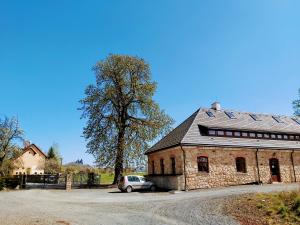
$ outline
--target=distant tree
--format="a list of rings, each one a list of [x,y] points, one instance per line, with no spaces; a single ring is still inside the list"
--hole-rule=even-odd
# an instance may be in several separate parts
[[[49,149],[48,151],[47,158],[45,164],[45,173],[49,174],[53,174],[61,172],[61,158],[59,153],[58,146],[57,144],[53,144]]]
[[[85,91],[86,97],[81,101],[83,114],[82,118],[88,118],[83,134],[88,142],[87,146],[88,152],[94,155],[99,166],[104,167],[109,167],[114,166],[115,173],[114,182],[115,184],[119,175],[123,172],[124,164],[139,164],[138,161],[143,162],[144,158],[144,151],[149,147],[148,144],[156,138],[170,130],[173,121],[159,106],[153,99],[156,88],[156,83],[151,81],[150,66],[141,58],[123,55],[110,55],[104,60],[97,63],[93,69],[96,76],[96,84],[88,86]]]
[[[48,153],[47,155],[48,159],[54,159],[58,161],[60,161],[60,157],[61,159],[58,147],[58,144],[55,143],[49,148]]]
[[[23,135],[24,133],[22,129],[20,128],[18,120],[14,117],[10,119],[6,117],[7,118],[1,119],[0,120],[0,175],[4,175],[5,171],[9,164],[11,165],[13,159],[16,158],[17,150],[20,148],[16,145],[16,141],[20,141],[23,140]]]
[[[299,98],[297,100],[293,101],[293,105],[294,111],[296,116],[300,116],[300,88],[298,91],[298,96]]]
[[[81,159],[79,159],[74,162],[77,164],[82,164],[83,166],[83,160]]]

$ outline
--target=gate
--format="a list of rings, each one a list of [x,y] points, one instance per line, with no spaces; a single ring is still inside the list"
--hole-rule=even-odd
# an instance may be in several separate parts
[[[65,189],[66,182],[66,178],[65,175],[61,174],[54,174],[56,175],[49,174],[45,174],[43,175],[21,175],[20,177],[21,183],[22,188],[34,188],[53,189]]]
[[[28,188],[32,189],[36,188],[45,189],[65,189],[66,187],[66,174],[45,174],[43,175],[23,175],[15,176],[19,179],[20,187],[23,188]],[[72,177],[72,188],[89,188],[98,187],[100,186],[100,182],[101,176],[97,174],[93,173],[79,173],[77,174],[73,174]]]

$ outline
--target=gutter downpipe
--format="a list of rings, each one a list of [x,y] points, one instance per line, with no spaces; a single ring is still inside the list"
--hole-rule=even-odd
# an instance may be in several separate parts
[[[259,149],[257,147],[256,152],[256,158],[257,170],[258,180],[258,184],[261,184],[260,175],[259,165],[258,158],[258,153]]]
[[[180,144],[180,147],[183,153],[183,163],[184,177],[184,187],[185,191],[188,191],[187,188],[186,172],[186,155],[185,151],[182,146],[182,144]]]
[[[291,153],[291,159],[293,170],[294,178],[294,182],[297,182],[296,173],[295,174],[294,160],[293,153],[294,155],[295,150],[293,149]]]

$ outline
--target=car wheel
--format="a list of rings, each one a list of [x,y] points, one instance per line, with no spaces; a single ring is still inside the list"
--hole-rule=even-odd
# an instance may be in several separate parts
[[[126,189],[127,194],[128,193],[132,192],[132,187],[130,186],[129,185]]]
[[[156,186],[152,185],[150,188],[150,191],[154,192],[155,190],[156,192]]]

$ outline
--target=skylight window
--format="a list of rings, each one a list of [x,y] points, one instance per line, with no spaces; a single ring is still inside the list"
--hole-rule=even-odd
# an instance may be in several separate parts
[[[282,120],[279,116],[272,116],[274,120],[278,122],[279,123],[284,123]]]
[[[292,118],[294,121],[300,125],[300,118]]]
[[[208,111],[206,112],[209,117],[215,117],[215,115],[210,111]]]
[[[257,121],[261,121],[261,119],[255,114],[249,114],[253,119],[253,120]]]
[[[225,114],[231,119],[236,119],[236,117],[233,112],[225,111]]]

